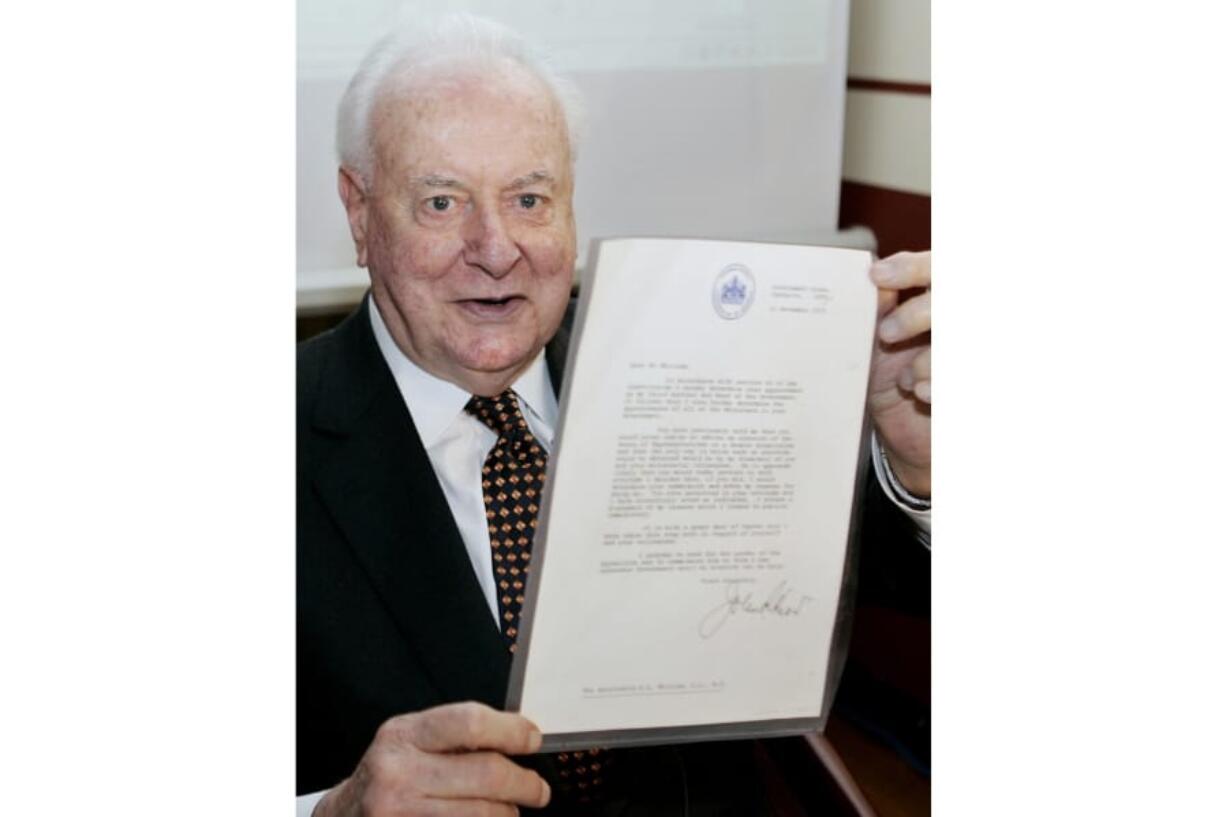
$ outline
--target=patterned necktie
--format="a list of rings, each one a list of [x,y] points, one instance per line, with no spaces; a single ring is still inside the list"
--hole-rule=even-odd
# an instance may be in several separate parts
[[[492,554],[494,575],[502,633],[511,652],[515,651],[526,582],[548,455],[532,434],[520,410],[515,394],[509,389],[492,398],[473,397],[465,408],[500,436],[487,456],[482,472],[482,490]]]
[[[540,501],[544,485],[548,454],[529,430],[512,389],[491,398],[473,396],[465,409],[499,435],[482,468],[482,490],[492,554],[494,575],[502,633],[512,654],[515,649]],[[555,788],[560,794],[585,803],[602,793],[613,758],[607,750],[590,749],[559,753],[556,757],[560,780]]]

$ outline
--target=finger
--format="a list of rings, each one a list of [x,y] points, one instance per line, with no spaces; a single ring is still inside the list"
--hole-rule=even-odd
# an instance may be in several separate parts
[[[889,313],[879,324],[879,338],[888,343],[897,343],[917,336],[931,329],[931,292],[927,292],[908,300]]]
[[[900,252],[875,262],[870,269],[870,277],[878,287],[894,290],[916,288],[926,288],[930,286],[931,274],[931,253]]]
[[[899,291],[890,289],[877,289],[877,315],[878,321],[897,306],[899,299]]]
[[[909,391],[917,398],[926,403],[931,403],[931,349],[929,348],[921,352],[899,375],[899,385],[905,390]]]
[[[901,372],[898,379],[898,386],[905,391],[909,392],[924,403],[931,403],[931,378],[919,380],[912,368],[908,367]]]
[[[912,383],[917,383],[931,380],[931,348],[926,348],[919,354],[915,358],[910,365],[905,371]]]
[[[410,740],[417,748],[429,752],[444,752],[487,749],[509,754],[527,754],[535,752],[540,748],[542,735],[532,722],[515,713],[502,712],[477,702],[466,702],[435,707],[409,716]]]
[[[431,797],[487,800],[539,808],[548,804],[551,789],[541,776],[533,771],[519,766],[503,755],[493,752],[477,752],[461,754],[433,756],[422,789]]]
[[[515,805],[478,800],[427,799],[416,804],[411,814],[422,817],[513,817],[520,813]]]

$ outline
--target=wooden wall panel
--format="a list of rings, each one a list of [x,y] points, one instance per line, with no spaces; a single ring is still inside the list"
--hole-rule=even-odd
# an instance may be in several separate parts
[[[923,250],[931,248],[931,200],[929,196],[884,188],[844,180],[841,187],[839,227],[844,228],[857,225],[867,226],[875,232],[878,243],[878,254],[883,257],[902,250]]]

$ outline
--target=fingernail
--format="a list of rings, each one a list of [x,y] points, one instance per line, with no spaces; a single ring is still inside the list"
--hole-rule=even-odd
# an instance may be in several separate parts
[[[529,736],[529,752],[536,752],[541,747],[543,740],[543,734],[537,729],[531,729]]]
[[[541,803],[542,807],[548,804],[551,798],[551,789],[548,783],[543,778],[541,781],[544,791],[544,795]]]
[[[888,318],[883,320],[880,326],[879,333],[881,338],[887,341],[893,341],[899,339],[902,334],[902,328],[899,322],[894,318]]]
[[[931,403],[931,386],[930,381],[923,381],[916,385],[914,391],[917,397],[928,403]]]
[[[914,384],[914,376],[912,371],[909,368],[902,371],[899,377],[899,383],[904,389],[911,390]]]

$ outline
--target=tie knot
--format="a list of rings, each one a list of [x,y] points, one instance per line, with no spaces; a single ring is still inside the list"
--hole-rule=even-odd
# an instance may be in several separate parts
[[[467,404],[465,410],[479,419],[499,435],[510,437],[528,433],[528,427],[520,409],[516,395],[510,388],[493,397],[473,396]]]

